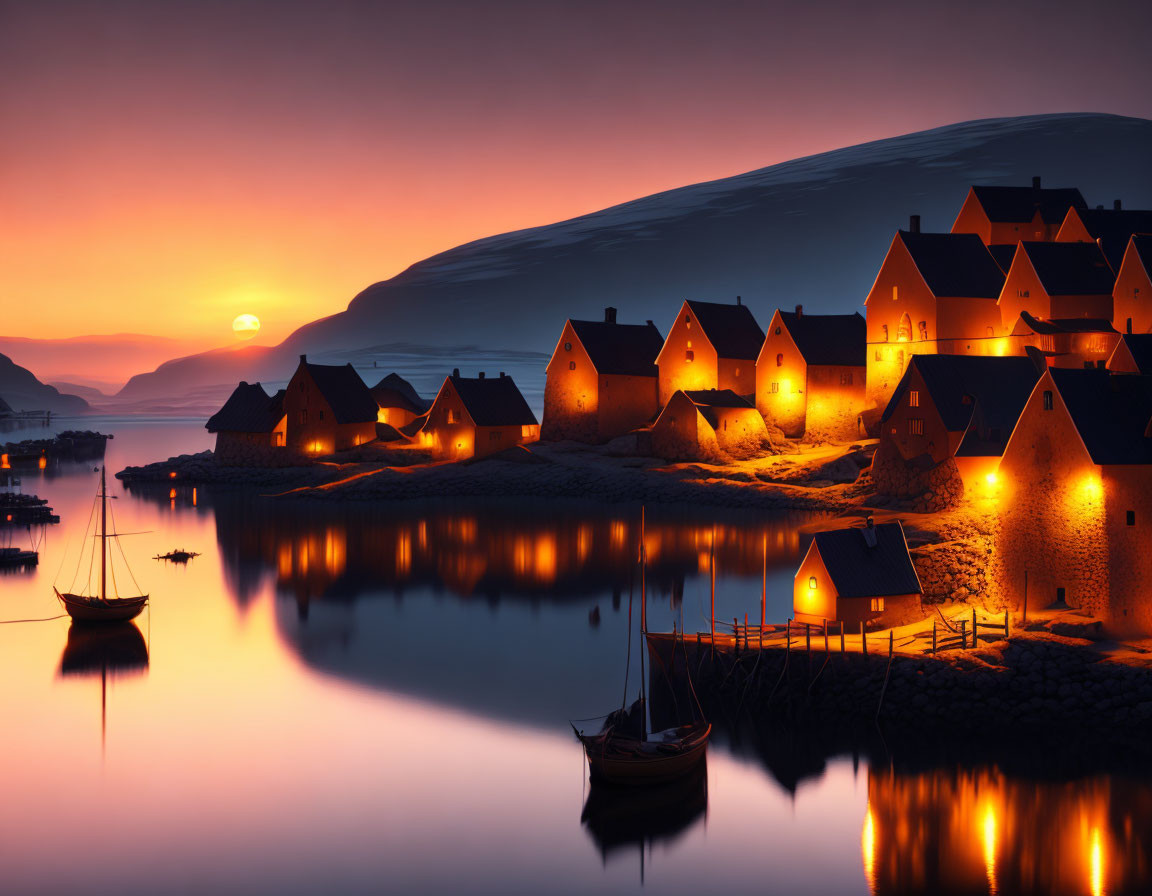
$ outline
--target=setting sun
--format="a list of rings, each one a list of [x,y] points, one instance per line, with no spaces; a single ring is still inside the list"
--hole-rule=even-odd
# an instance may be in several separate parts
[[[232,323],[232,328],[235,335],[240,338],[245,339],[253,338],[260,331],[260,320],[254,315],[245,313],[237,316]]]

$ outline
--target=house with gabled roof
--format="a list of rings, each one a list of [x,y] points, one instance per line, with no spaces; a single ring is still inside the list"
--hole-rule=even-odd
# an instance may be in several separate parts
[[[960,492],[981,486],[985,477],[995,470],[1008,439],[1041,372],[1029,357],[1007,356],[916,355],[913,359],[882,414],[878,447],[873,459],[872,476],[880,491],[902,497],[916,496],[919,484],[931,481],[935,471],[951,462],[963,487]],[[946,477],[942,472],[935,482],[937,492],[947,491]]]
[[[398,374],[393,372],[384,377],[370,390],[378,407],[377,422],[391,426],[398,431],[428,411],[432,402],[420,396],[409,382]]]
[[[1115,200],[1113,208],[1107,209],[1099,206],[1095,209],[1079,208],[1070,209],[1056,237],[1058,242],[1096,242],[1114,272],[1118,271],[1130,239],[1134,234],[1152,234],[1152,210],[1141,210],[1123,209],[1120,200]]]
[[[477,378],[462,377],[456,368],[445,380],[428,412],[426,421],[416,437],[418,444],[428,449],[439,459],[455,461],[492,454],[539,439],[539,422],[511,377],[502,372],[496,377],[487,378],[482,371]]]
[[[1121,261],[1113,290],[1113,321],[1116,329],[1125,333],[1152,333],[1152,233],[1131,235]]]
[[[1152,376],[1112,375],[1106,371],[1051,368],[1037,382],[1011,436],[998,469],[1000,531],[992,558],[1002,597],[1018,608],[1043,608],[1054,603],[1090,612],[1120,630],[1152,631],[1152,476]]]
[[[216,436],[214,455],[219,462],[229,463],[235,460],[247,460],[253,455],[252,448],[283,448],[286,442],[286,417],[284,409],[285,390],[280,390],[273,396],[269,396],[261,384],[242,381],[236,387],[220,410],[210,417],[204,427]]]
[[[285,391],[286,439],[287,446],[305,455],[324,455],[347,450],[375,440],[377,419],[379,408],[371,392],[351,364],[340,366],[309,363],[305,354],[301,355],[299,364]]]
[[[1104,367],[1120,338],[1109,319],[1081,318],[1040,320],[1023,310],[1010,334],[1013,346],[1023,353],[1030,346],[1043,355],[1047,366],[1069,368]]]
[[[1010,332],[1016,325],[1022,312],[1026,311],[1039,320],[1080,318],[1113,319],[1112,295],[1115,277],[1099,247],[1093,243],[1024,241],[1020,243],[1002,288],[998,303],[1004,331]]]
[[[691,300],[684,302],[657,358],[660,405],[666,404],[677,390],[730,389],[738,395],[751,396],[755,391],[755,363],[764,341],[764,333],[749,310],[738,295],[736,305]]]
[[[733,459],[741,459],[762,454],[768,441],[768,432],[762,416],[748,400],[729,389],[712,390],[678,390],[664,407],[651,430],[651,448],[656,456],[679,461],[693,460],[723,463]]]
[[[866,322],[859,313],[848,315],[808,315],[798,304],[793,312],[775,310],[756,364],[756,406],[765,419],[774,423],[789,437],[805,436],[849,440],[859,437],[858,417],[864,406],[866,366]]]
[[[922,587],[911,557],[901,522],[874,524],[870,517],[864,526],[838,529],[816,533],[794,578],[794,616],[798,622],[811,625],[842,624],[846,632],[858,631],[861,625],[890,627],[909,623],[922,617]]]
[[[547,440],[572,440],[591,443],[605,442],[650,423],[659,411],[657,358],[665,341],[651,320],[642,325],[617,323],[615,308],[608,307],[603,321],[567,320],[547,367],[541,438]]]
[[[867,362],[866,406],[883,409],[903,374],[911,357],[920,354],[1002,354],[1000,313],[996,303],[1004,283],[1004,273],[979,237],[968,233],[920,233],[919,216],[912,216],[909,230],[897,231],[866,300]]]
[[[1070,208],[1086,208],[1086,203],[1078,188],[1041,188],[1041,177],[1033,177],[1031,187],[1005,186],[972,186],[952,227],[952,233],[969,233],[978,235],[986,245],[1001,244],[1013,245],[1022,240],[1053,240]]]
[[[1106,364],[1106,369],[1113,373],[1152,375],[1152,333],[1142,333],[1138,334],[1125,334],[1121,336]]]

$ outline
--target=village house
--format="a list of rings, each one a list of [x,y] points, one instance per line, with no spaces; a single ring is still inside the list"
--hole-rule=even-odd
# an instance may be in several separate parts
[[[755,456],[763,452],[768,439],[768,433],[762,416],[748,400],[728,389],[718,390],[678,390],[664,408],[651,429],[651,444],[654,455],[672,460],[697,460],[719,463]]]
[[[1113,291],[1113,321],[1117,330],[1126,333],[1152,333],[1152,234],[1139,234],[1130,237],[1118,271]]]
[[[224,463],[249,460],[259,453],[252,449],[283,448],[286,442],[286,416],[284,410],[284,389],[270,397],[260,383],[251,384],[241,381],[220,410],[209,418],[205,428],[216,436],[214,454],[217,460]]]
[[[866,323],[862,315],[806,315],[798,304],[794,312],[775,311],[756,364],[756,407],[765,418],[774,423],[789,437],[816,436],[833,439],[850,440],[859,436],[858,417],[864,406],[866,363]]]
[[[865,526],[816,533],[794,578],[794,615],[798,622],[811,625],[842,624],[846,632],[858,631],[862,625],[888,627],[910,623],[922,617],[922,587],[911,558],[902,525],[898,522],[875,525],[870,517]]]
[[[371,393],[378,406],[377,422],[391,426],[398,431],[426,413],[431,405],[430,401],[420,397],[408,381],[394,372],[387,375],[371,389]]]
[[[1054,240],[1069,208],[1086,208],[1086,203],[1078,188],[1041,188],[1041,177],[1033,177],[1031,187],[1004,186],[972,186],[952,227],[952,233],[969,233],[978,235],[988,247],[998,244],[1014,247],[1021,240]]]
[[[539,437],[539,423],[511,377],[502,372],[496,377],[487,379],[482,371],[477,378],[462,377],[457,368],[443,383],[428,413],[427,419],[417,436],[417,443],[432,451],[437,458],[454,461],[493,454],[518,445],[536,441]]]
[[[1152,375],[1152,333],[1122,334],[1106,365],[1106,369],[1114,373]]]
[[[1104,367],[1112,354],[1120,337],[1108,319],[1081,318],[1040,320],[1023,310],[1010,334],[1013,345],[1023,352],[1030,345],[1043,355],[1047,366],[1067,368]]]
[[[882,415],[878,448],[873,458],[872,475],[880,492],[909,498],[930,487],[943,505],[951,503],[967,490],[984,484],[987,476],[994,472],[1018,418],[1041,372],[1029,357],[915,355]]]
[[[1063,605],[1090,612],[1120,630],[1152,631],[1152,603],[1147,592],[1152,570],[1152,377],[1110,375],[1107,371],[1050,369],[1039,379],[1012,434],[1000,464],[1000,532],[993,556],[1002,597],[1018,609]]]
[[[541,438],[552,441],[566,439],[592,443],[605,442],[649,423],[659,410],[657,358],[665,341],[651,320],[643,325],[618,324],[616,318],[616,308],[606,308],[603,321],[567,320],[547,368]]]
[[[660,405],[665,405],[677,390],[729,389],[741,396],[753,396],[756,387],[755,364],[764,340],[764,334],[751,313],[738,296],[735,305],[696,301],[685,301],[657,357]]]
[[[1135,210],[1123,209],[1120,200],[1115,200],[1111,210],[1098,205],[1095,209],[1073,208],[1069,210],[1056,238],[1060,242],[1095,242],[1100,248],[1114,272],[1118,271],[1130,239],[1135,234],[1152,234],[1152,210]]]
[[[1020,243],[998,299],[1003,329],[1011,333],[1024,310],[1040,320],[1080,318],[1112,319],[1114,275],[1099,247],[1093,243],[1025,242]]]
[[[919,216],[912,216],[909,231],[897,231],[865,302],[867,338],[866,407],[883,409],[914,354],[1002,354],[1006,350],[999,340],[1001,321],[997,303],[1005,279],[1002,271],[979,237],[965,233],[920,233]]]
[[[308,363],[306,355],[301,355],[299,365],[288,384],[284,398],[284,409],[286,417],[286,445],[305,455],[324,455],[346,450],[375,440],[379,408],[369,389],[351,365],[337,366]]]

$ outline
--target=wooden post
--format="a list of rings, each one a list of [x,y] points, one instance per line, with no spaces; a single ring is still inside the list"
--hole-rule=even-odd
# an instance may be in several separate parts
[[[762,588],[761,611],[761,618],[760,625],[762,631],[766,623],[766,581],[767,559],[767,533],[765,530],[763,542],[763,569]]]
[[[1007,609],[1005,612],[1004,629],[1005,627],[1005,638],[1007,639],[1010,635],[1010,625],[1009,612]]]
[[[935,618],[933,618],[932,635],[932,653],[935,654],[937,653],[937,623]]]
[[[845,633],[844,622],[842,619],[840,622],[840,640],[841,654],[845,653]]]
[[[810,625],[805,622],[806,649],[810,660],[811,648],[811,640]]]
[[[972,614],[972,647],[977,648],[977,620],[976,609],[973,607]]]
[[[644,537],[645,535],[645,509],[642,504],[641,530],[640,537],[640,552],[639,550],[641,569],[641,631],[646,633],[646,565]]]
[[[734,617],[734,650],[737,654],[739,651],[739,621],[738,617]]]
[[[860,628],[862,645],[862,654],[866,656],[867,655],[866,636],[865,624],[863,619],[860,624]]]
[[[826,655],[829,651],[828,628],[828,623],[826,617],[823,621],[824,648]]]
[[[789,618],[786,623],[786,654],[790,654],[791,639],[790,630],[791,619]]]
[[[1023,611],[1022,619],[1025,624],[1027,621],[1027,611],[1028,589],[1028,572],[1025,568],[1024,575],[1024,588]]]
[[[749,636],[748,615],[746,611],[745,616],[744,645],[745,651],[750,647],[748,642]]]
[[[893,655],[894,643],[894,629],[890,629],[889,654],[889,660],[891,660]]]
[[[961,634],[960,632],[961,642],[961,649],[967,649],[967,620],[960,620]]]
[[[710,592],[711,596],[710,609],[710,627],[712,644],[713,650],[715,646],[715,582],[716,578],[715,573],[715,526],[713,523],[710,548]]]

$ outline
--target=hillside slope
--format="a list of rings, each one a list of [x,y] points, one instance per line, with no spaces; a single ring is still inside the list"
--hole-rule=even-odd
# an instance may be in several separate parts
[[[171,394],[190,387],[252,379],[285,379],[301,352],[341,358],[375,345],[382,368],[404,370],[389,360],[388,344],[422,345],[448,369],[456,346],[480,347],[550,353],[565,317],[600,317],[604,305],[618,306],[621,322],[653,319],[664,332],[680,301],[692,297],[731,301],[738,293],[764,323],[774,307],[802,303],[815,313],[859,310],[894,232],[918,212],[926,230],[948,231],[971,183],[1026,184],[1038,174],[1047,186],[1077,185],[1091,204],[1109,203],[1118,196],[1130,207],[1152,207],[1152,121],[1097,114],[1065,114],[969,122],[837,150],[740,175],[661,193],[571,220],[479,240],[428,258],[389,280],[367,287],[343,312],[302,327],[276,348],[240,353],[212,353],[176,360],[128,382],[120,396],[134,399]]]
[[[0,396],[13,410],[20,411],[32,410],[39,411],[49,411],[56,414],[71,415],[86,413],[89,409],[89,405],[84,399],[74,395],[60,393],[56,388],[40,382],[28,369],[17,365],[5,355],[0,354]]]

